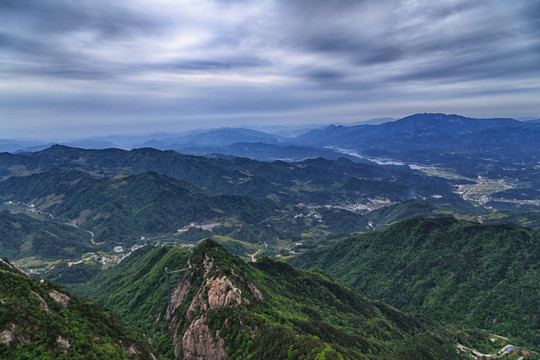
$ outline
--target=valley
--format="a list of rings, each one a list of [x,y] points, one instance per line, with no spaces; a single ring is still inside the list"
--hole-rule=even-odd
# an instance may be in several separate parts
[[[538,314],[540,294],[540,193],[537,187],[536,150],[523,147],[511,155],[489,139],[500,132],[500,126],[522,126],[511,119],[470,119],[452,115],[418,114],[394,122],[356,127],[333,126],[311,130],[291,139],[232,129],[199,132],[199,143],[190,144],[191,155],[180,152],[189,136],[150,143],[158,148],[108,149],[95,150],[53,145],[37,151],[0,154],[0,253],[9,265],[19,267],[35,278],[54,282],[75,294],[95,301],[130,322],[152,342],[148,350],[161,359],[185,358],[336,359],[403,359],[421,354],[427,359],[494,358],[539,358]],[[170,288],[165,287],[164,269],[171,271]],[[167,305],[167,288],[171,293],[171,311]],[[480,141],[471,134],[488,132]],[[527,123],[527,129],[535,133],[536,127]],[[438,144],[443,132],[446,144]],[[511,165],[515,156],[521,163]]]

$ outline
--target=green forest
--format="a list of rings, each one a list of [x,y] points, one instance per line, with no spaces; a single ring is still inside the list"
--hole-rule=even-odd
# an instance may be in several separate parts
[[[326,248],[318,249],[292,260],[293,264],[306,268],[317,266],[337,277],[366,296],[383,301],[409,313],[419,313],[434,320],[449,324],[458,324],[487,329],[499,335],[508,336],[525,345],[540,349],[540,337],[537,319],[540,307],[540,236],[532,230],[508,223],[485,225],[447,218],[436,219],[417,216],[390,226],[380,231],[346,238]]]

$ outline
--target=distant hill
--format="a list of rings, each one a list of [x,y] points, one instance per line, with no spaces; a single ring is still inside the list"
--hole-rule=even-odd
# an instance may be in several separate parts
[[[460,359],[453,341],[431,334],[428,324],[416,316],[407,316],[382,303],[368,300],[320,271],[309,272],[298,270],[285,263],[267,258],[261,259],[255,263],[249,263],[229,254],[220,246],[207,239],[191,254],[178,249],[144,247],[120,264],[79,288],[79,292],[91,297],[134,321],[152,337],[152,342],[166,357],[212,359],[238,358],[269,359],[392,359],[409,358],[414,354],[421,354],[424,359]],[[167,308],[167,293],[163,271],[165,266],[170,270],[187,269],[182,273],[172,275],[171,313]]]
[[[447,217],[451,216],[476,218],[479,216],[489,214],[489,211],[480,207],[476,207],[466,202],[453,202],[447,203],[441,202],[436,204],[422,199],[412,199],[400,203],[387,206],[369,212],[365,215],[366,219],[371,221],[379,228],[384,227],[394,222],[404,220],[412,217],[416,215],[420,215],[432,217]]]
[[[0,192],[6,199],[33,203],[39,210],[49,212],[60,218],[75,220],[81,228],[93,230],[97,242],[106,241],[123,241],[129,239],[137,239],[143,234],[173,233],[185,225],[195,222],[235,219],[240,222],[251,223],[260,222],[277,212],[277,205],[269,200],[261,200],[235,195],[218,195],[202,189],[185,181],[154,173],[98,179],[77,170],[55,169],[25,177],[12,177],[0,183]]]
[[[503,128],[519,128],[525,124],[514,119],[480,119],[468,118],[457,115],[435,114],[416,114],[398,120],[377,125],[337,126],[332,125],[326,128],[318,130],[313,130],[296,138],[295,142],[299,144],[322,146],[335,146],[345,148],[361,150],[376,149],[380,151],[405,152],[423,149],[445,149],[482,144],[486,145],[482,139],[475,138],[477,136],[463,137],[469,134],[475,134],[485,131]]]
[[[336,160],[343,157],[357,161],[359,160],[333,150],[290,145],[270,144],[261,142],[253,143],[242,142],[224,146],[190,146],[173,148],[180,153],[192,155],[203,156],[213,154],[221,154],[236,157],[244,157],[261,161],[274,161],[278,160],[294,162],[320,157],[331,160]]]
[[[5,210],[0,212],[0,252],[1,256],[5,256],[12,260],[16,260],[24,257],[35,256],[39,258],[48,260],[66,258],[77,258],[87,252],[95,250],[95,246],[91,243],[91,237],[89,233],[75,227],[51,221],[43,221],[35,219],[23,214],[12,214]]]
[[[21,150],[35,146],[41,145],[43,143],[39,141],[25,140],[0,139],[0,152],[9,152],[13,153]]]
[[[137,147],[150,147],[163,150],[176,149],[187,146],[225,146],[237,143],[256,143],[261,142],[271,144],[277,144],[283,139],[279,136],[255,130],[243,128],[218,128],[220,129],[202,130],[195,131],[188,134],[176,137],[171,137],[160,140],[149,140]]]
[[[447,218],[436,219],[418,216],[392,225],[379,231],[345,239],[327,247],[309,252],[293,260],[294,264],[307,268],[315,266],[322,268],[368,296],[388,303],[406,312],[420,313],[435,320],[484,328],[499,334],[513,337],[540,350],[540,337],[537,320],[540,307],[540,234],[509,223],[484,225]]]
[[[481,216],[481,220],[485,223],[511,222],[519,225],[525,227],[532,229],[540,233],[540,211],[523,212],[513,211],[499,211],[490,214],[486,214]]]
[[[332,125],[326,128],[313,130],[294,139],[294,143],[302,146],[323,147],[329,146],[356,152],[364,156],[392,159],[414,164],[433,165],[469,177],[484,176],[493,179],[516,179],[533,187],[540,186],[540,168],[536,167],[540,151],[540,124],[533,122],[524,122],[511,119],[481,119],[469,118],[457,115],[435,114],[415,114],[396,121],[375,125],[341,126]]]
[[[70,294],[58,286],[48,281],[39,281],[31,278],[3,260],[0,260],[0,358],[9,359],[155,359],[149,344],[140,331],[98,305]]]
[[[380,189],[386,190],[381,196],[387,197],[392,201],[402,201],[415,196],[428,198],[436,194],[442,196],[444,201],[451,199],[459,199],[445,179],[434,177],[430,177],[402,166],[380,166],[353,162],[347,159],[329,160],[321,158],[310,159],[292,164],[278,161],[270,163],[242,158],[225,159],[198,157],[179,154],[173,151],[163,151],[147,148],[128,151],[116,149],[96,150],[86,150],[56,145],[39,152],[14,155],[7,153],[0,154],[0,175],[6,177],[16,175],[24,175],[56,168],[69,168],[83,170],[92,174],[111,177],[120,174],[138,174],[151,171],[188,181],[217,193],[236,195],[245,195],[257,198],[266,198],[290,204],[305,203],[323,205],[345,201],[352,203],[366,201]]]

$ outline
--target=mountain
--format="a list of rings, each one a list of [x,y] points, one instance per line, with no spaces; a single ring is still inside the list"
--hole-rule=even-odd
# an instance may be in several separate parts
[[[0,358],[5,359],[155,359],[149,344],[140,331],[96,304],[70,294],[58,286],[48,281],[39,281],[30,277],[4,260],[0,260]]]
[[[279,143],[282,139],[280,136],[266,133],[260,131],[243,128],[219,128],[221,129],[201,130],[196,131],[177,137],[170,137],[160,140],[150,140],[137,147],[150,147],[163,150],[176,149],[186,145],[195,146],[225,146],[237,143],[256,143],[261,142],[271,144]]]
[[[316,246],[330,234],[366,231],[368,221],[360,214],[337,208],[297,206],[239,195],[217,194],[196,186],[186,181],[152,172],[135,175],[117,175],[113,177],[95,177],[83,171],[67,169],[52,169],[47,171],[21,177],[12,177],[0,182],[0,193],[4,202],[3,207],[12,211],[24,212],[49,220],[39,224],[35,219],[33,226],[49,230],[38,239],[45,239],[32,245],[28,236],[10,223],[5,226],[3,235],[13,240],[21,237],[21,244],[9,248],[11,256],[23,257],[36,256],[42,259],[50,253],[38,244],[64,244],[65,251],[61,251],[55,246],[48,259],[78,262],[82,249],[112,251],[118,244],[130,248],[135,244],[141,244],[147,241],[173,244],[194,245],[203,238],[213,238],[234,253],[249,258],[254,252],[260,256],[269,254],[287,256]],[[54,274],[63,269],[73,274],[74,270],[66,264],[55,264]],[[84,236],[86,248],[78,238],[71,237],[67,230]],[[54,224],[64,230],[50,234],[51,228]],[[336,196],[346,198],[346,192],[336,192]],[[87,267],[86,262],[75,268]],[[64,284],[65,273],[60,281]],[[67,226],[60,222],[77,226]],[[57,275],[50,278],[58,279]]]
[[[294,139],[295,144],[304,146],[337,148],[350,153],[355,152],[361,157],[390,159],[407,163],[431,165],[472,178],[481,176],[493,179],[505,179],[511,182],[519,182],[537,189],[540,185],[540,169],[537,164],[540,153],[540,124],[532,122],[524,122],[511,119],[475,119],[456,115],[434,114],[415,114],[399,120],[378,125],[338,126],[332,125],[326,128],[313,130]]]
[[[213,241],[206,240],[191,254],[176,248],[165,247],[155,248],[148,246],[139,250],[116,267],[106,271],[90,282],[79,287],[78,291],[134,321],[152,338],[152,342],[166,358],[215,359],[236,358],[249,359],[397,359],[419,354],[425,359],[460,359],[454,343],[443,337],[438,337],[431,333],[430,325],[417,316],[408,316],[380,302],[373,302],[337,282],[322,272],[316,270],[309,272],[298,270],[285,263],[264,257],[255,263],[248,263],[228,253]],[[167,290],[164,272],[166,266],[170,272],[171,295],[170,312],[167,303]],[[179,273],[171,272],[184,269]]]
[[[221,154],[233,157],[244,157],[261,161],[274,161],[279,160],[291,162],[301,161],[307,159],[320,157],[331,160],[336,160],[343,157],[352,160],[358,160],[353,157],[328,149],[324,149],[307,147],[290,145],[270,144],[260,142],[254,143],[241,142],[225,146],[191,146],[174,148],[175,151],[184,154],[203,156],[214,154]]]
[[[14,155],[7,153],[0,154],[0,175],[5,177],[40,172],[55,168],[69,168],[83,170],[92,174],[110,177],[120,174],[138,174],[151,171],[189,181],[196,185],[218,193],[236,195],[245,195],[257,198],[266,198],[290,204],[304,203],[308,204],[325,205],[339,203],[345,201],[350,204],[365,202],[374,197],[377,188],[384,188],[390,201],[402,201],[415,196],[430,198],[434,195],[440,195],[444,201],[459,200],[446,180],[436,177],[430,177],[422,173],[403,166],[380,166],[353,162],[347,159],[329,160],[320,158],[307,160],[291,164],[278,161],[270,163],[242,158],[224,159],[199,157],[179,154],[173,151],[163,151],[147,148],[128,151],[116,149],[96,150],[87,150],[58,146],[54,146],[39,152]]]
[[[26,257],[35,256],[42,259],[53,260],[64,258],[76,258],[82,256],[84,253],[95,250],[95,246],[91,242],[91,237],[89,233],[72,226],[50,221],[42,221],[23,214],[12,214],[3,209],[0,214],[0,253],[10,259],[15,260]]]
[[[185,225],[192,223],[232,220],[242,223],[259,223],[276,213],[278,205],[269,200],[255,199],[243,196],[214,194],[185,181],[152,172],[129,176],[119,176],[112,178],[95,178],[86,173],[75,170],[55,169],[24,177],[12,177],[0,183],[0,192],[7,200],[20,201],[33,204],[35,208],[66,220],[75,220],[78,226],[93,232],[97,242],[123,241],[139,239],[140,235],[174,233]]]
[[[434,320],[488,329],[498,334],[508,336],[540,349],[540,335],[537,322],[540,306],[540,235],[534,231],[508,223],[485,225],[448,218],[429,218],[418,216],[394,224],[382,230],[344,239],[325,248],[311,251],[293,260],[294,264],[307,268],[317,266],[342,280],[368,297],[384,301],[406,312],[420,313]]]
[[[374,149],[399,152],[433,148],[450,148],[457,145],[461,145],[460,136],[478,133],[489,129],[519,127],[524,123],[511,119],[480,119],[468,118],[457,115],[435,114],[416,114],[398,120],[377,125],[338,126],[332,125],[323,129],[313,130],[296,138],[295,142],[309,145],[328,146],[336,146],[361,150]],[[469,141],[474,141],[473,136]]]
[[[25,149],[35,146],[39,146],[43,143],[39,141],[29,140],[20,140],[4,139],[0,139],[0,152],[10,152],[12,153]]]

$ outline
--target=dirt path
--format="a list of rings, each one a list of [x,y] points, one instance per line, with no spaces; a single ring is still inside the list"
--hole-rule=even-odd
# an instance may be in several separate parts
[[[91,235],[91,240],[92,244],[97,245],[98,245],[98,244],[94,242],[94,233],[91,231],[87,230],[85,231]]]
[[[251,254],[247,254],[251,257],[251,261],[254,262],[256,262],[256,257],[255,259],[256,255],[258,255],[261,251],[261,249],[258,249],[255,253]]]
[[[477,357],[478,358],[501,358],[506,352],[509,348],[517,349],[517,347],[513,345],[509,344],[505,346],[495,354],[484,354],[474,349],[472,349],[463,345],[458,343],[457,346],[462,352],[468,351],[472,352],[473,356]]]

